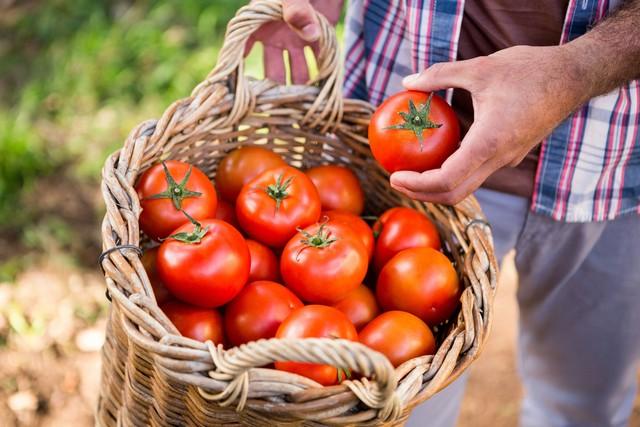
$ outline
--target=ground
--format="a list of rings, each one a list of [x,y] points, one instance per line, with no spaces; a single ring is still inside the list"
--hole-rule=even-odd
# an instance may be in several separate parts
[[[0,401],[0,417],[3,426],[93,426],[92,414],[99,385],[100,360],[99,349],[104,337],[104,319],[107,306],[102,278],[99,272],[63,265],[59,260],[22,272],[14,284],[0,284]],[[516,425],[519,403],[522,392],[517,380],[514,357],[517,311],[515,300],[516,281],[512,267],[508,264],[503,270],[495,306],[496,310],[492,332],[483,354],[473,366],[458,425],[462,427],[507,427]],[[640,399],[638,399],[630,427],[640,427]]]

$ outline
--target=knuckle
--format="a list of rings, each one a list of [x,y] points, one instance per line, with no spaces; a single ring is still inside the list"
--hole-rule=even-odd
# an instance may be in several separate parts
[[[442,74],[446,65],[444,62],[440,62],[442,63],[436,63],[432,65],[421,73],[420,77],[427,77],[436,78],[441,74]]]
[[[453,179],[449,178],[444,178],[439,185],[439,190],[443,192],[450,192],[454,190],[455,190],[456,186],[457,186],[455,181]]]
[[[312,16],[309,5],[306,1],[290,1],[283,9],[283,17],[286,22],[295,26],[303,26],[308,23],[312,21]]]
[[[453,192],[449,192],[441,195],[440,198],[443,204],[449,205],[453,205],[457,203],[459,201],[457,195]]]

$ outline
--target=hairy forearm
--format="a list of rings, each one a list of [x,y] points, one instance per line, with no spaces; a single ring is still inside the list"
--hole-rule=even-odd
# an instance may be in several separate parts
[[[583,97],[582,101],[604,94],[632,80],[640,78],[640,0],[627,0],[618,9],[587,33],[562,47],[569,59],[572,76],[581,82]]]

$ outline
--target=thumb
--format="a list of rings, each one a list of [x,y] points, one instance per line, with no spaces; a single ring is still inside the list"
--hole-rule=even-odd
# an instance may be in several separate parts
[[[450,88],[461,88],[468,89],[471,82],[471,72],[474,66],[471,59],[466,61],[444,62],[434,64],[425,70],[419,73],[406,76],[403,80],[403,84],[406,89],[430,92]]]
[[[310,43],[318,40],[321,32],[315,9],[311,5],[308,0],[285,0],[283,3],[283,19],[302,39]]]

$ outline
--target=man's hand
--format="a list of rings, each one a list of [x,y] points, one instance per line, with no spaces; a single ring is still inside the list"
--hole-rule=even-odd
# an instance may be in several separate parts
[[[524,159],[527,153],[546,136],[584,100],[575,65],[562,47],[538,47],[518,46],[501,51],[489,56],[463,61],[436,64],[418,75],[407,76],[402,84],[409,90],[432,91],[452,87],[466,89],[472,94],[474,113],[474,122],[460,146],[443,164],[440,169],[427,171],[421,173],[404,171],[394,173],[391,177],[391,186],[415,199],[448,204],[456,204],[479,187],[493,172],[504,166],[514,166]]]
[[[436,64],[418,75],[408,76],[403,83],[407,89],[430,91],[454,87],[468,90],[472,95],[474,111],[474,122],[457,151],[438,169],[421,173],[401,171],[391,175],[391,186],[415,199],[450,204],[459,202],[481,185],[488,176],[503,166],[515,166],[568,115],[591,98],[608,92],[631,80],[640,78],[640,0],[627,0],[618,10],[586,34],[564,45],[549,47],[518,46],[506,49],[489,56],[458,62]]]
[[[308,45],[317,50],[316,42],[320,36],[320,28],[314,8],[326,16],[329,21],[335,25],[339,18],[342,6],[342,0],[283,0],[283,13],[285,23],[279,22],[273,22],[264,25],[252,35],[247,46],[246,54],[250,50],[254,42],[259,41],[263,43],[264,49],[264,67],[266,77],[277,82],[284,83],[286,74],[283,54],[284,50],[288,51],[292,83],[297,84],[303,84],[308,81],[309,77],[307,65],[304,54],[304,47]]]

